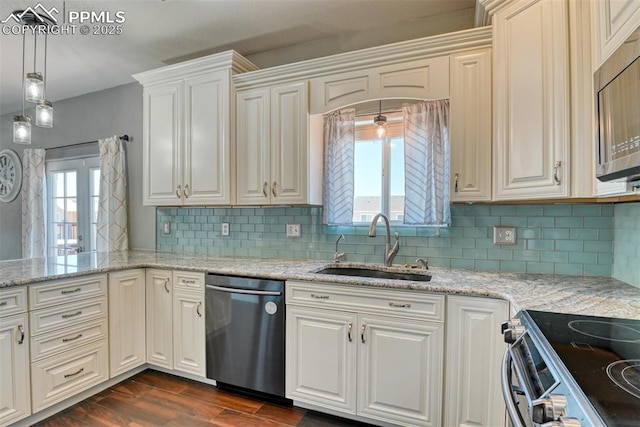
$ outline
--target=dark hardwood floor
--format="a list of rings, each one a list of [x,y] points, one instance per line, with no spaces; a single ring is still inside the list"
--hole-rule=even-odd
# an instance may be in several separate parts
[[[359,426],[367,425],[298,408],[280,406],[221,391],[212,386],[151,370],[146,370],[35,425],[39,427],[112,426],[141,427],[145,426],[190,427],[204,426],[233,427],[241,426],[272,427],[295,426],[308,427]]]

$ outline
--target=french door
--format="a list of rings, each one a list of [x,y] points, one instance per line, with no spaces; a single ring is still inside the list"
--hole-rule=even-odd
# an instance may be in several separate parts
[[[96,250],[97,217],[99,197],[100,173],[98,156],[89,158],[48,161],[46,166],[47,172],[47,226],[48,256],[59,256]]]

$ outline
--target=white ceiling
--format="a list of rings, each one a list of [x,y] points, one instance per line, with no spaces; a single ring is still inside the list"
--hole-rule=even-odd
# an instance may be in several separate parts
[[[416,20],[474,8],[475,0],[176,0],[82,0],[54,1],[40,0],[48,10],[55,6],[60,13],[54,14],[59,24],[70,11],[109,11],[113,17],[118,10],[124,12],[125,22],[121,24],[122,35],[80,35],[77,22],[75,35],[53,35],[49,37],[48,48],[47,98],[56,101],[132,82],[132,74],[203,55],[230,49],[234,49],[245,56],[348,34],[375,34],[378,28],[382,31],[416,24]],[[22,51],[22,36],[0,33],[0,115],[18,111],[21,105]],[[4,20],[12,11],[37,6],[38,0],[1,0],[0,5],[0,20]],[[27,34],[27,72],[33,69],[33,36]],[[342,48],[336,45],[336,53]]]

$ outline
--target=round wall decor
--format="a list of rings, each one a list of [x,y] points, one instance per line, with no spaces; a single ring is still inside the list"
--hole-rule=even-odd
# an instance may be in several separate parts
[[[20,192],[22,181],[22,165],[19,155],[14,151],[9,149],[0,150],[0,201],[6,202],[10,202],[14,200]]]

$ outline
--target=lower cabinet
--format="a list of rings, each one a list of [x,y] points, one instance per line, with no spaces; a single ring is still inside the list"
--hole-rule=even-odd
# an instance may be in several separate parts
[[[145,322],[145,269],[140,269],[114,272],[109,274],[109,321],[110,337],[109,341],[110,377],[119,375],[145,363],[146,359],[145,337],[146,333]]]
[[[146,275],[147,327],[146,335],[147,345],[147,363],[165,368],[188,373],[202,377],[206,377],[205,342],[204,277],[203,273],[199,273],[154,269],[148,269]]]
[[[509,306],[507,301],[487,298],[460,296],[447,296],[446,337],[446,375],[445,414],[444,425],[452,427],[457,426],[492,427],[505,425],[505,408],[501,390],[501,360],[506,346],[499,331],[501,322],[509,318]]]
[[[287,282],[287,397],[293,400],[336,411],[405,426],[441,426],[443,374],[444,319],[437,317],[443,314],[444,296],[430,295],[436,308],[435,313],[421,313],[412,306],[413,295],[407,292],[383,290],[375,291],[329,285],[325,288],[318,284],[310,285],[298,282]],[[378,315],[382,303],[383,308],[397,310],[389,315]],[[415,298],[427,307],[424,301],[425,294],[420,294]],[[413,309],[415,318],[402,313]],[[348,289],[345,293],[335,292],[336,288]],[[423,320],[424,316],[435,316],[435,320]],[[305,305],[305,291],[309,296],[309,303]]]
[[[1,357],[0,368],[0,425],[4,426],[31,415],[31,400],[30,391],[28,321],[27,313],[9,316],[1,316],[4,310],[0,310],[0,353]],[[21,310],[26,311],[26,305]],[[4,303],[4,294],[1,299]],[[1,307],[7,307],[7,303]]]

